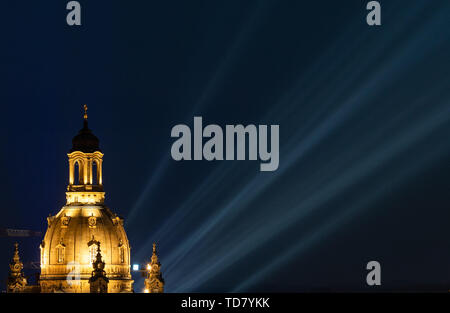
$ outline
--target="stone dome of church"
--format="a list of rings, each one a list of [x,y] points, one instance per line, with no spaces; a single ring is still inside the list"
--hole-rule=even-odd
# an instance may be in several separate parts
[[[97,243],[101,243],[101,251],[107,277],[110,279],[110,292],[131,292],[130,259],[130,246],[123,225],[123,219],[112,213],[106,206],[96,205],[69,205],[64,207],[54,216],[48,217],[48,228],[41,245],[41,288],[43,292],[52,292],[55,287],[53,278],[63,278],[61,289],[71,292],[89,292],[89,285],[88,280],[91,275],[93,262],[97,253]],[[70,280],[65,280],[74,272],[80,281],[76,284],[70,285]],[[47,278],[51,278],[49,283],[45,282]],[[55,290],[60,290],[58,285]]]
[[[105,195],[102,182],[102,170],[103,156],[98,147],[98,140],[87,127],[87,109],[85,105],[84,128],[74,137],[72,150],[68,153],[69,173],[69,182],[66,193],[66,203],[56,215],[47,217],[48,227],[40,247],[41,251],[41,267],[40,284],[41,292],[90,292],[90,284],[95,260],[104,262],[104,272],[108,281],[107,292],[132,292],[132,282],[130,270],[130,245],[123,224],[123,219],[112,212],[104,203]]]

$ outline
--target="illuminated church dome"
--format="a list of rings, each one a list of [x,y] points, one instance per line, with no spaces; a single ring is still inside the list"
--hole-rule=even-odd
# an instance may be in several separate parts
[[[108,292],[132,292],[132,281],[130,271],[130,246],[123,225],[123,219],[119,217],[104,205],[104,194],[102,180],[102,161],[103,155],[99,148],[99,141],[87,127],[87,108],[85,106],[84,127],[73,140],[73,146],[68,154],[69,168],[69,183],[66,194],[66,205],[54,216],[48,216],[48,228],[40,247],[41,251],[41,269],[40,282],[41,292],[90,292],[89,281],[92,275],[93,263],[96,259],[98,248],[101,244],[101,256],[104,263],[104,270],[108,279]]]

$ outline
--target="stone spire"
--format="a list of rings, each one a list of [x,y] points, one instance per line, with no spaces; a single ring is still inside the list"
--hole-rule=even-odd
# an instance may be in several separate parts
[[[23,264],[20,260],[18,247],[18,243],[15,243],[14,255],[10,264],[10,271],[7,282],[7,292],[23,292],[27,283],[27,281],[22,271],[23,269]]]
[[[100,246],[100,242],[97,241],[97,253],[95,261],[92,264],[94,270],[92,272],[90,280],[89,278],[90,290],[91,293],[108,293],[108,286],[109,280],[106,276],[105,267],[105,262],[102,261],[102,258]]]
[[[147,277],[145,280],[145,293],[164,293],[164,280],[160,271],[161,265],[158,259],[156,248],[156,243],[153,243],[153,251],[151,259],[151,263],[147,265]]]

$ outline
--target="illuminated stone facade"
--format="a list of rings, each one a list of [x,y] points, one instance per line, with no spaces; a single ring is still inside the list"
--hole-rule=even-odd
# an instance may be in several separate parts
[[[96,260],[99,243],[101,244],[101,256],[104,263],[104,272],[108,280],[107,291],[111,293],[126,292],[133,292],[132,286],[133,282],[130,271],[130,246],[123,225],[123,219],[119,217],[104,205],[105,194],[103,190],[102,171],[102,161],[103,155],[99,148],[99,141],[88,128],[87,115],[85,110],[84,127],[72,141],[73,146],[68,154],[69,168],[69,181],[66,194],[66,204],[56,215],[47,217],[48,228],[40,246],[41,254],[41,273],[39,283],[41,292],[91,292],[91,287],[89,282],[92,277],[93,264]]]

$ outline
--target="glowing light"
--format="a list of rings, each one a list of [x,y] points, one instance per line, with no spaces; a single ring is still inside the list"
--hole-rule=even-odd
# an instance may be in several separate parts
[[[151,268],[151,264],[148,264],[147,266],[147,270],[150,271],[152,267]]]
[[[133,264],[132,268],[134,272],[135,271],[139,271],[139,264]]]
[[[145,293],[149,293],[149,289],[145,289],[144,292]]]

